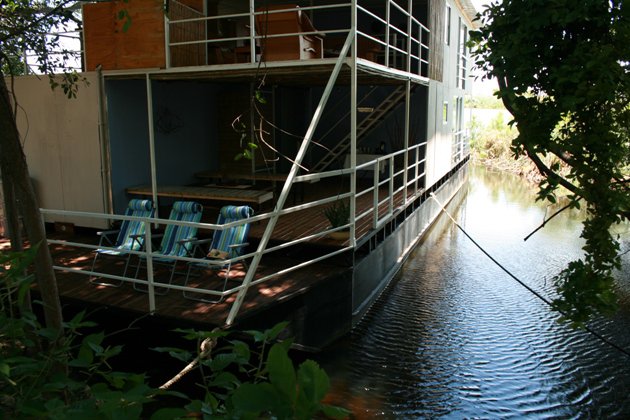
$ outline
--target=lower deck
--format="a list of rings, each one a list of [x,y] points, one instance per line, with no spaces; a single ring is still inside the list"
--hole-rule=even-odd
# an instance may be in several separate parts
[[[319,207],[306,208],[296,216],[293,212],[279,218],[269,243],[272,252],[263,254],[233,325],[237,328],[266,328],[277,322],[289,320],[296,342],[307,348],[319,348],[350,330],[356,318],[360,318],[393,276],[420,237],[441,211],[428,197],[434,192],[445,202],[451,201],[465,181],[464,161],[430,189],[412,194],[412,189],[401,189],[388,196],[388,186],[382,186],[386,198],[377,206],[379,215],[392,211],[387,222],[374,229],[370,211],[375,203],[367,194],[356,198],[356,220],[356,247],[351,247],[349,238],[341,241],[312,234],[327,228],[327,220]],[[202,270],[187,278],[188,260],[179,261],[171,284],[167,283],[170,271],[159,267],[153,270],[156,294],[152,295],[138,289],[146,288],[148,276],[145,268],[135,270],[137,258],[133,259],[126,281],[118,288],[90,282],[90,271],[122,276],[125,263],[123,259],[100,258],[92,270],[95,249],[98,245],[97,235],[90,228],[51,232],[49,244],[57,272],[58,287],[62,300],[94,308],[109,308],[142,316],[148,313],[186,325],[196,325],[206,329],[224,325],[236,299],[237,293],[229,293],[217,304],[186,299],[183,294],[184,287],[214,290],[222,285],[229,274],[228,287],[240,287],[248,271],[242,263],[234,264],[230,270]],[[255,251],[265,231],[268,219],[251,222],[248,253]],[[305,186],[304,195],[307,200],[328,193],[339,185],[321,182]],[[77,243],[87,244],[77,248]],[[168,293],[163,287],[168,284]]]

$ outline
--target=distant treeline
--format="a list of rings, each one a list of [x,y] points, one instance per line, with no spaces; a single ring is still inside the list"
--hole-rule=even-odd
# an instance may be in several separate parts
[[[472,97],[467,97],[465,101],[465,105],[467,108],[486,109],[504,109],[503,102],[497,98],[493,96],[476,96]]]

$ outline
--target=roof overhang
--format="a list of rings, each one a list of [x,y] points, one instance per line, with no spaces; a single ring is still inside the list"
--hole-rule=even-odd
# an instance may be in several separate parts
[[[479,25],[478,21],[476,21],[476,17],[478,12],[476,8],[470,0],[455,0],[456,5],[462,12],[467,21],[469,27],[473,29],[478,29]]]

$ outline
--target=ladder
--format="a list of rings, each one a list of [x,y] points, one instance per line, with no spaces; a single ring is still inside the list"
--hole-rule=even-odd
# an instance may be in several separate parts
[[[357,144],[366,137],[365,135],[375,128],[378,122],[383,120],[386,115],[404,99],[406,90],[405,84],[397,88],[386,98],[369,114],[357,123],[356,132],[357,140]],[[327,152],[324,157],[311,168],[310,172],[321,172],[328,168],[332,163],[336,161],[350,149],[350,143],[351,133],[349,133]]]

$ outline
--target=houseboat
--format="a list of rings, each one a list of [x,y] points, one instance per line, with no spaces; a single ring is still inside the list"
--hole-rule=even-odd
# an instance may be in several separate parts
[[[467,180],[468,142],[464,98],[470,91],[468,37],[476,12],[469,0],[274,0],[135,0],[86,3],[82,6],[81,51],[82,82],[76,99],[69,100],[35,75],[20,76],[14,86],[22,108],[18,120],[33,181],[47,226],[62,298],[207,326],[267,326],[285,319],[298,344],[314,349],[323,347],[350,330],[370,308],[441,211],[440,203],[457,204]],[[136,227],[129,244],[99,242],[96,230]],[[213,238],[239,229],[240,237],[227,254],[219,252]],[[187,249],[185,253],[165,254],[165,239],[174,230],[179,230],[173,246]],[[177,217],[177,211],[197,212],[197,217]],[[129,211],[145,206],[141,215]]]

